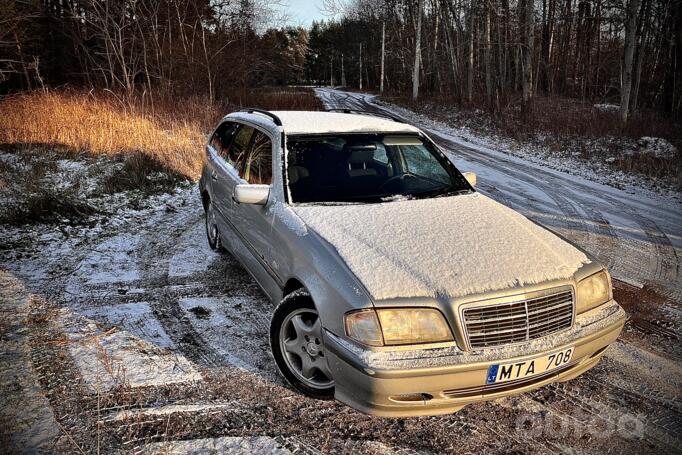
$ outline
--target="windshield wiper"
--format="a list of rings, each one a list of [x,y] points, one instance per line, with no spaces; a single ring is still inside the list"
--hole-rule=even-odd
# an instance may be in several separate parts
[[[471,191],[468,189],[461,189],[453,190],[449,188],[442,190],[438,190],[432,193],[428,196],[424,196],[424,197],[429,198],[445,197],[452,196],[469,193]]]

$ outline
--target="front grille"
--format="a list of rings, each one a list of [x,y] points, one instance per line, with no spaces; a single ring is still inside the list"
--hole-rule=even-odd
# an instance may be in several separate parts
[[[533,340],[571,327],[573,323],[574,307],[572,290],[564,290],[557,293],[510,303],[496,304],[464,309],[463,314],[464,326],[471,348],[481,348]]]

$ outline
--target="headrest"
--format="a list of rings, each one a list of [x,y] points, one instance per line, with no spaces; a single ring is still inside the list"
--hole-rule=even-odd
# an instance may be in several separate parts
[[[287,171],[290,184],[294,184],[301,179],[309,176],[309,171],[305,167],[299,166],[288,166]]]
[[[351,153],[348,159],[348,163],[354,164],[358,163],[362,163],[371,162],[374,157],[374,150],[368,149],[357,149],[355,150],[351,149]]]

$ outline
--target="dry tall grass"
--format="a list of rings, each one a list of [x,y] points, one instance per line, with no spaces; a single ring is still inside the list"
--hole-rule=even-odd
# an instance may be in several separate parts
[[[165,171],[181,175],[194,180],[200,175],[204,155],[202,150],[208,134],[222,116],[241,107],[256,107],[270,109],[318,109],[321,105],[310,89],[301,88],[261,88],[257,89],[238,89],[226,94],[224,103],[216,103],[201,97],[177,98],[166,96],[151,97],[143,95],[122,98],[110,92],[58,91],[34,92],[6,97],[0,101],[0,144],[37,144],[62,147],[78,153],[127,157],[128,170],[142,176],[149,165]]]
[[[75,92],[33,92],[5,98],[0,103],[0,142],[7,144],[39,144],[64,147],[69,150],[97,155],[101,154],[114,156],[140,154],[163,169],[194,179],[199,175],[202,163],[202,145],[205,141],[204,131],[221,116],[218,107],[199,98],[185,99],[172,106],[165,100],[154,103],[143,97],[123,101],[112,94]]]

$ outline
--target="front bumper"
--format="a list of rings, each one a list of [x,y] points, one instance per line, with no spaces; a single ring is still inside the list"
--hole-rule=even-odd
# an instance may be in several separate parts
[[[520,346],[506,346],[466,352],[453,347],[444,347],[395,351],[366,350],[329,332],[325,338],[328,362],[336,383],[335,396],[339,401],[368,414],[391,417],[446,414],[457,411],[469,403],[499,398],[532,390],[550,383],[572,379],[595,365],[608,345],[615,341],[623,328],[626,318],[625,312],[614,300],[577,318],[574,326],[569,331],[532,341]],[[571,363],[544,376],[537,376],[501,384],[485,385],[488,367],[494,364],[526,360],[571,346],[576,347]]]

